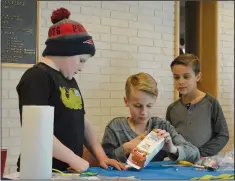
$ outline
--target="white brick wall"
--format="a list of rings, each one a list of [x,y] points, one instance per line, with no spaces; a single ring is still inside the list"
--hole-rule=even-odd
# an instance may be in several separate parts
[[[6,173],[11,172],[9,171],[15,172],[16,168],[16,160],[20,150],[20,126],[18,107],[18,103],[16,95],[16,86],[20,76],[22,76],[22,75],[25,70],[26,69],[12,69],[8,68],[10,69],[2,69],[2,129],[2,147],[7,147],[8,149],[8,156],[6,164],[7,165],[6,172]]]
[[[173,80],[169,65],[173,58],[174,38],[174,2],[154,1],[149,2],[133,1],[119,1],[113,2],[103,1],[66,1],[52,2],[40,1],[40,9],[40,54],[44,48],[49,26],[51,26],[50,17],[53,10],[62,6],[68,8],[71,12],[71,19],[80,21],[93,36],[97,47],[97,54],[86,64],[82,73],[76,77],[83,94],[85,101],[86,111],[95,129],[97,135],[101,139],[106,124],[113,118],[117,116],[124,116],[129,114],[123,102],[124,90],[124,85],[125,81],[129,75],[141,71],[147,72],[154,76],[158,82],[160,92],[155,114],[161,117],[165,117],[165,112],[167,107],[173,100]],[[20,125],[18,109],[18,102],[16,92],[16,86],[21,76],[26,69],[13,68],[15,69],[4,68],[2,74],[2,87],[3,139],[3,146],[9,148],[7,163],[6,173],[15,171],[16,160],[20,151]]]
[[[234,1],[219,1],[219,57],[219,100],[221,104],[223,111],[227,121],[230,133],[230,138],[229,142],[224,149],[224,151],[230,150],[234,145]]]

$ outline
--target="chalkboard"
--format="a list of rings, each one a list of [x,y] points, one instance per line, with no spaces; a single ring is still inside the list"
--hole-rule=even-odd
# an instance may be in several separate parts
[[[1,63],[20,65],[29,64],[35,64],[37,60],[37,11],[38,13],[37,4],[37,0],[2,0],[1,5]]]

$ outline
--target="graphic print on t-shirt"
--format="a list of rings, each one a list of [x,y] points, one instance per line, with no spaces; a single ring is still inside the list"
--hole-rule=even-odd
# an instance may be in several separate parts
[[[70,88],[68,89],[65,87],[59,87],[61,95],[61,100],[62,102],[65,106],[66,107],[70,109],[74,109],[78,110],[77,109],[81,110],[83,108],[82,103],[81,95],[80,94],[78,90],[74,88]]]

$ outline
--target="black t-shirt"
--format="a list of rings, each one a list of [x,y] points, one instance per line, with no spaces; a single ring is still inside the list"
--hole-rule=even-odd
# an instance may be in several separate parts
[[[84,115],[85,113],[83,100],[79,88],[75,79],[69,80],[64,77],[60,72],[55,70],[47,65],[43,63],[38,63],[38,64],[29,69],[25,72],[17,86],[17,90],[19,97],[20,120],[22,124],[22,105],[47,105],[54,106],[54,135],[66,146],[79,156],[82,156],[83,151],[84,137]],[[65,170],[68,168],[68,164],[65,163],[53,158],[53,168],[61,170]],[[20,156],[17,163],[18,169],[19,172],[20,162]]]

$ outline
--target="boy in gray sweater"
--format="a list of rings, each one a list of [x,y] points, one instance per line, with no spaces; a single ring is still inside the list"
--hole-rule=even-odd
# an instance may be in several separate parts
[[[177,132],[184,136],[185,139],[190,142],[194,145],[198,147],[201,156],[203,157],[216,155],[220,151],[221,151],[228,141],[229,137],[228,129],[227,124],[220,105],[216,98],[209,94],[201,91],[197,88],[197,82],[200,80],[201,76],[199,59],[195,55],[189,54],[185,54],[177,57],[171,64],[171,69],[173,73],[176,88],[182,96],[168,107],[166,115],[166,119],[175,127]]]
[[[106,126],[104,136],[102,141],[102,145],[108,157],[115,159],[121,162],[126,162],[127,159],[130,153],[138,144],[144,138],[140,135],[146,135],[151,131],[155,129],[160,137],[165,138],[165,144],[163,148],[155,157],[152,161],[161,161],[167,156],[172,160],[186,160],[194,163],[199,160],[199,152],[197,148],[193,145],[185,140],[181,135],[177,133],[174,127],[167,121],[157,117],[152,117],[151,114],[155,105],[156,100],[158,93],[157,84],[153,77],[146,73],[140,73],[131,76],[127,79],[125,89],[126,93],[126,97],[124,99],[125,105],[129,108],[131,116],[129,117],[119,117],[114,119]]]

